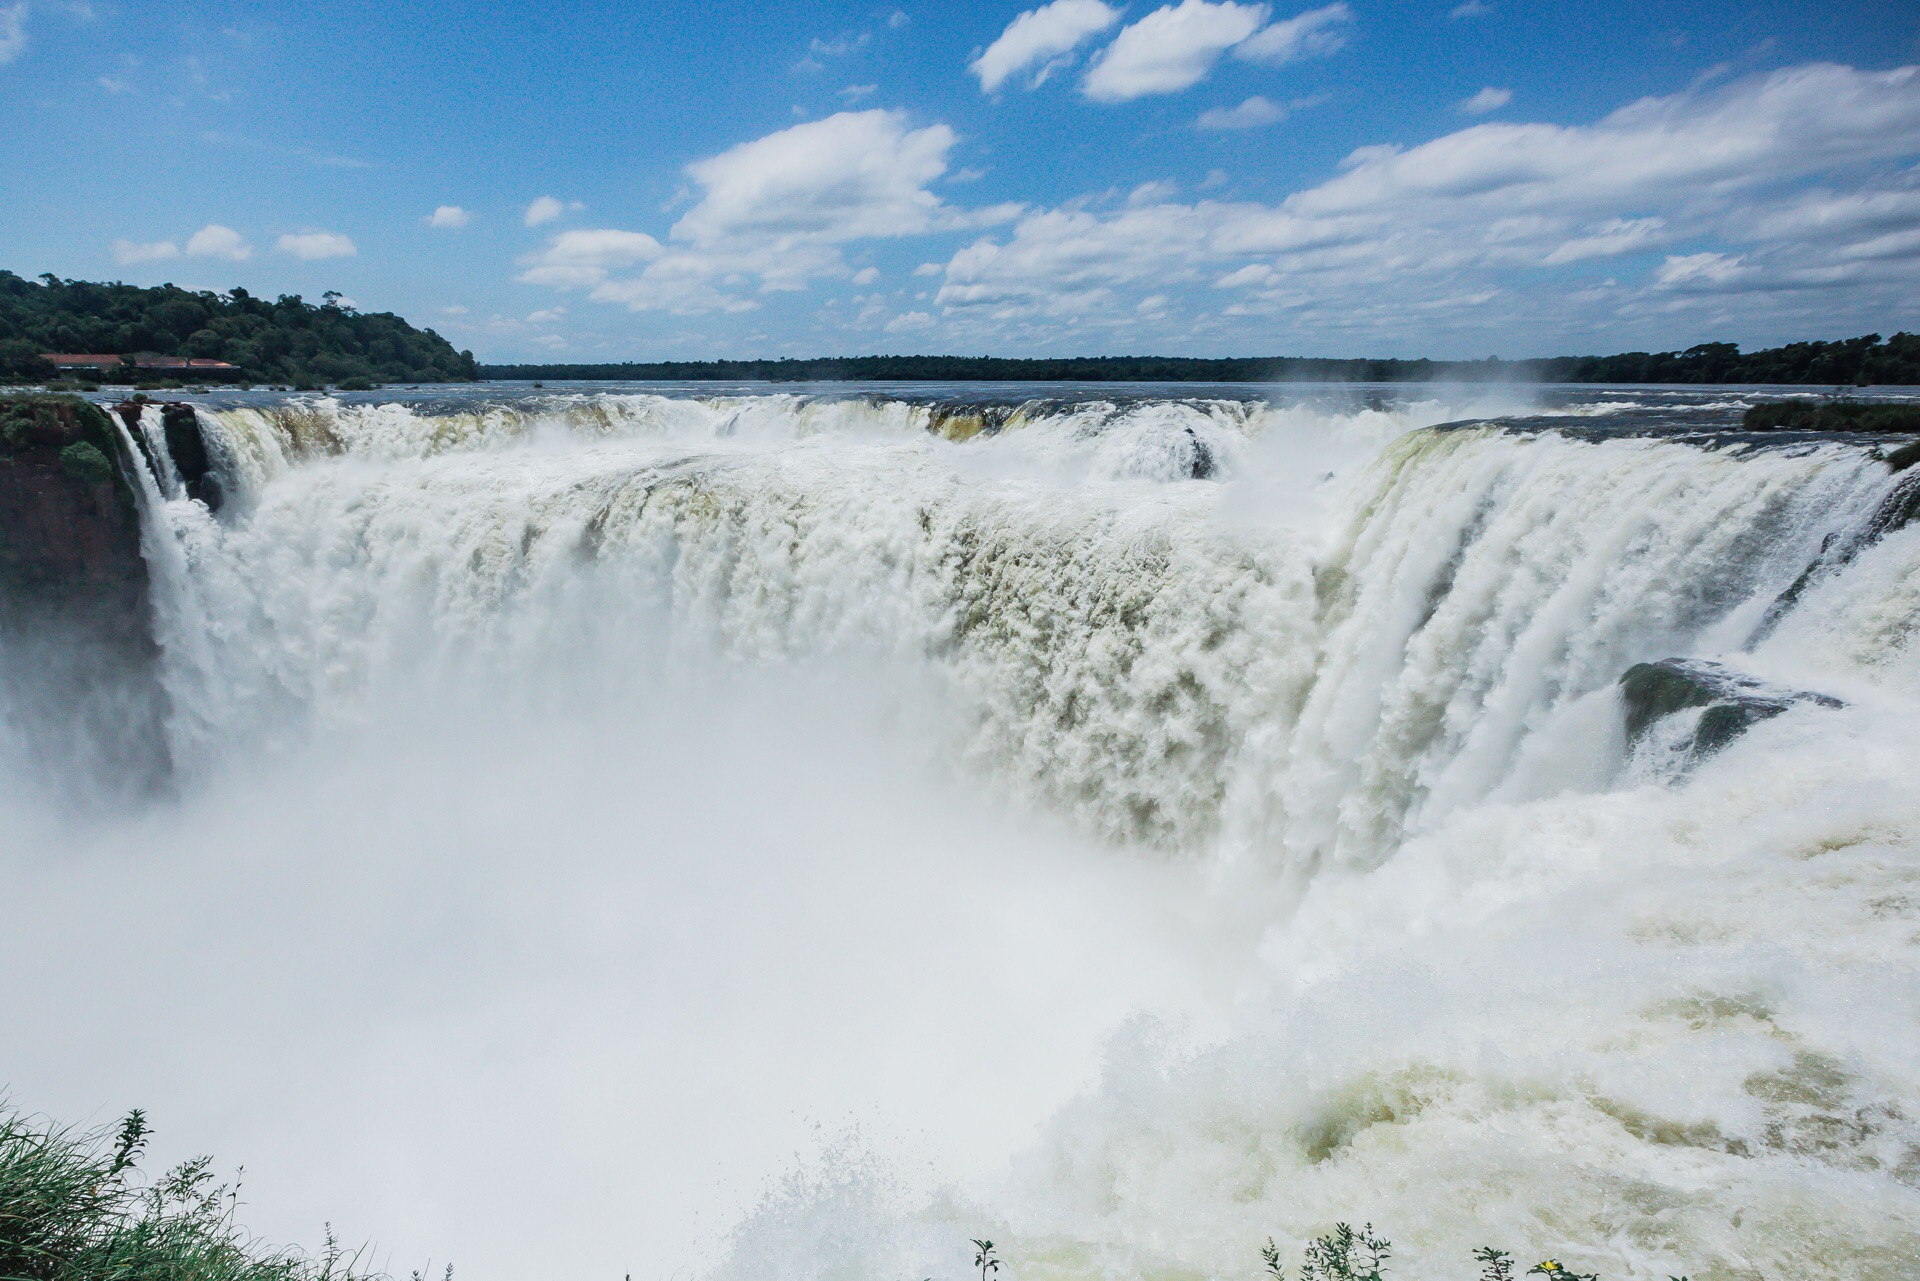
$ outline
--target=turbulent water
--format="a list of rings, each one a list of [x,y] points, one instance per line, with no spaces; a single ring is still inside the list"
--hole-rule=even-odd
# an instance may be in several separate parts
[[[1270,1234],[1288,1249],[1345,1218],[1393,1235],[1406,1279],[1466,1276],[1482,1243],[1617,1277],[1910,1278],[1920,1267],[1920,525],[1884,533],[1873,518],[1908,483],[1869,441],[1741,437],[1735,391],[1058,389],[544,391],[494,386],[451,397],[208,397],[198,410],[225,502],[188,499],[154,421],[144,529],[169,712],[172,791],[119,813],[87,808],[19,715],[0,727],[8,965],[44,979],[10,995],[5,1068],[21,1101],[78,1116],[143,1104],[188,1143],[248,1162],[256,1223],[309,1241],[322,1212],[408,1268],[434,1249],[472,1276],[964,1277],[974,1236],[1001,1241],[1014,1279],[1252,1276]],[[1819,693],[1702,760],[1626,734],[1618,680],[1636,662],[1711,658],[1778,687]]]

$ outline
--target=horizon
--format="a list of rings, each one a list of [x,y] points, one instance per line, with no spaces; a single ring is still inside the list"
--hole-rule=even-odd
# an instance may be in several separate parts
[[[673,14],[591,3],[561,13],[507,4],[485,23],[339,3],[316,15],[262,2],[147,6],[18,0],[0,6],[0,108],[12,124],[0,146],[19,193],[4,215],[11,259],[65,277],[314,297],[334,288],[362,310],[396,312],[493,364],[805,358],[833,349],[1058,358],[1132,349],[1193,358],[1265,357],[1296,350],[1368,351],[1370,359],[1464,360],[1514,352],[1675,351],[1709,340],[1756,347],[1920,326],[1911,288],[1920,274],[1920,17],[1892,6],[1568,5],[1540,14],[1485,0],[1415,6],[1051,3],[938,12],[907,5],[806,4],[766,15],[737,5]],[[118,178],[159,158],[169,174],[125,201]]]

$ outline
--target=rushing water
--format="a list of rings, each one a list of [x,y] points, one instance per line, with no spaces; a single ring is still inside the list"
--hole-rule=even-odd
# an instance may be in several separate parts
[[[1493,1243],[1613,1277],[1908,1278],[1920,1269],[1920,526],[1868,539],[1873,516],[1902,483],[1868,442],[1739,436],[1744,391],[1587,389],[712,389],[487,387],[454,395],[206,398],[198,411],[226,501],[211,514],[164,464],[145,501],[174,793],[122,814],[47,802],[29,725],[0,725],[9,967],[41,978],[10,995],[5,1065],[22,1102],[77,1116],[146,1105],[169,1137],[249,1161],[254,1223],[308,1241],[322,1213],[412,1268],[432,1249],[479,1276],[960,1277],[976,1235],[1001,1240],[1015,1279],[1251,1276],[1269,1234],[1290,1247],[1339,1219],[1372,1220],[1399,1243],[1402,1278],[1468,1276],[1470,1247]],[[1618,678],[1636,662],[1702,657],[1845,705],[1799,704],[1700,764],[1624,738]]]

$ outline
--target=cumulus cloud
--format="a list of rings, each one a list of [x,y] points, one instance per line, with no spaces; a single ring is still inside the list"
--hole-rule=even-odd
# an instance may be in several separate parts
[[[173,259],[180,256],[179,246],[172,240],[139,243],[117,238],[110,246],[115,263],[123,266],[147,262]]]
[[[353,256],[358,252],[352,241],[345,235],[322,231],[312,231],[303,233],[281,235],[276,242],[276,250],[309,261],[340,257]]]
[[[25,0],[7,5],[0,5],[0,66],[12,62],[24,52],[28,41],[26,22],[29,8]]]
[[[651,236],[641,233],[611,229],[565,231],[554,237],[545,249],[522,260],[522,265],[529,268],[517,278],[522,282],[564,288],[596,286],[605,281],[611,271],[624,269],[658,258],[662,252],[661,244]]]
[[[1165,6],[1128,25],[1094,63],[1083,83],[1084,92],[1095,101],[1117,102],[1183,90],[1203,79],[1226,51],[1260,30],[1268,12],[1265,6],[1236,3],[1232,0],[1184,0],[1177,6]]]
[[[1229,300],[1212,320],[1285,318],[1303,331],[1431,335],[1448,319],[1496,310],[1522,332],[1537,337],[1544,318],[1581,316],[1590,336],[1598,307],[1614,319],[1667,314],[1739,292],[1744,310],[1770,305],[1801,316],[1818,300],[1879,299],[1880,308],[1904,306],[1920,281],[1920,68],[1873,72],[1817,63],[1630,105],[1588,125],[1476,124],[1415,147],[1378,146],[1357,150],[1328,179],[1275,203],[1182,201],[1159,189],[1109,208],[1093,200],[1026,213],[1007,235],[983,237],[952,255],[939,296],[949,333],[991,332],[1044,338],[1046,322],[1136,324],[1140,299],[1209,286]],[[1665,250],[1659,265],[1623,264],[1605,288],[1566,290],[1522,287],[1529,274]]]
[[[1343,48],[1346,40],[1344,26],[1352,21],[1352,12],[1345,3],[1333,3],[1269,25],[1248,38],[1234,49],[1235,58],[1275,65],[1310,57],[1327,56]]]
[[[1036,86],[1045,79],[1058,60],[1087,39],[1109,28],[1118,20],[1120,11],[1098,0],[1055,0],[1050,4],[1020,14],[970,65],[984,92],[995,93],[1010,76],[1033,68],[1030,84]]]
[[[892,318],[885,326],[885,333],[901,333],[921,331],[934,327],[937,321],[927,312],[915,310],[907,312]]]
[[[568,206],[555,197],[543,195],[530,202],[524,214],[523,221],[525,226],[533,227],[557,220],[568,211]]]
[[[459,206],[441,205],[427,218],[428,226],[438,229],[460,229],[469,225],[473,216],[471,212]]]
[[[253,248],[239,232],[220,224],[209,224],[193,234],[186,243],[185,251],[189,256],[222,258],[232,261],[244,261],[252,256]]]
[[[1289,113],[1288,109],[1257,94],[1233,108],[1215,108],[1202,113],[1195,122],[1198,129],[1213,131],[1228,131],[1261,128],[1284,121]]]
[[[846,112],[779,131],[688,166],[688,173],[704,190],[703,196],[672,228],[672,238],[707,247],[758,235],[834,242],[922,233],[950,219],[950,212],[927,186],[943,174],[956,136],[945,124],[910,130],[901,111]]]
[[[1457,110],[1464,114],[1473,115],[1483,115],[1499,109],[1507,105],[1513,96],[1509,89],[1488,86],[1482,89],[1470,97],[1457,104]]]
[[[846,112],[772,133],[687,166],[700,197],[671,228],[665,245],[644,233],[612,230],[565,233],[523,262],[522,281],[562,288],[587,288],[592,300],[681,314],[750,310],[759,304],[738,291],[757,287],[758,293],[803,289],[816,279],[861,277],[844,259],[841,246],[853,241],[911,236],[995,225],[1019,216],[1018,205],[966,210],[947,205],[929,186],[945,174],[955,135],[943,124],[913,129],[902,111]]]

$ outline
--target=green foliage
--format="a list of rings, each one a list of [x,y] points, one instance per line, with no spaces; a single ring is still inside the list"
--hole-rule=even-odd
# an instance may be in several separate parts
[[[45,352],[137,354],[215,358],[238,366],[244,380],[314,387],[351,381],[370,387],[381,382],[450,382],[474,380],[477,371],[471,352],[458,352],[433,330],[419,330],[391,313],[363,314],[339,304],[337,294],[318,307],[290,294],[269,303],[238,287],[225,294],[186,291],[171,285],[150,288],[59,279],[49,273],[34,281],[0,270],[0,381],[38,382],[54,374],[40,356]]]
[[[91,443],[83,441],[65,447],[60,452],[59,458],[62,466],[69,476],[88,485],[110,484],[114,478],[114,468],[105,455]]]
[[[1375,1235],[1370,1223],[1357,1230],[1342,1222],[1329,1234],[1315,1238],[1306,1245],[1299,1281],[1383,1281],[1392,1251],[1391,1243]],[[1513,1254],[1490,1247],[1479,1247],[1471,1255],[1481,1266],[1479,1281],[1513,1281],[1515,1264]],[[1530,1269],[1527,1275],[1541,1275],[1549,1281],[1600,1281],[1598,1274],[1581,1274],[1565,1268],[1559,1261],[1548,1258]],[[1260,1250],[1266,1275],[1276,1281],[1284,1281],[1285,1272],[1280,1250],[1271,1236]],[[1689,1281],[1684,1277],[1670,1277],[1668,1281]]]
[[[1564,1268],[1558,1261],[1549,1259],[1541,1262],[1529,1270],[1528,1275],[1540,1274],[1552,1281],[1599,1281],[1598,1274],[1580,1274]]]
[[[976,1256],[973,1265],[980,1269],[982,1281],[989,1281],[989,1274],[998,1272],[1002,1264],[995,1254],[995,1245],[991,1240],[973,1239],[972,1243],[976,1246]]]
[[[842,358],[559,365],[495,365],[478,367],[479,376],[492,379],[801,381],[1208,382],[1249,383],[1293,381],[1386,382],[1471,381],[1541,381],[1587,383],[1740,383],[1814,385],[1920,384],[1920,335],[1900,333],[1883,342],[1878,334],[1833,342],[1806,342],[1742,355],[1734,343],[1706,343],[1682,351],[1504,361],[1493,358],[1477,361],[1249,357],[1221,359],[1132,356],[1043,359],[943,356],[871,356]]]
[[[1482,1265],[1480,1281],[1512,1281],[1514,1262],[1510,1253],[1487,1247],[1482,1247],[1473,1251],[1473,1258]]]
[[[1920,432],[1920,405],[1871,403],[1842,399],[1824,400],[1793,399],[1764,402],[1750,406],[1743,418],[1743,427],[1752,431],[1793,430],[1879,432]]]
[[[1316,1238],[1308,1243],[1300,1270],[1301,1281],[1382,1281],[1391,1252],[1391,1243],[1374,1235],[1370,1222],[1357,1232],[1349,1224],[1339,1223],[1331,1234]]]
[[[319,1259],[262,1245],[245,1234],[234,1222],[239,1187],[216,1181],[207,1156],[184,1162],[144,1189],[138,1183],[138,1163],[150,1132],[144,1114],[136,1109],[117,1128],[78,1134],[0,1109],[0,1277],[8,1281],[373,1281],[373,1275],[357,1269],[359,1255],[342,1252],[329,1227],[326,1250]]]

